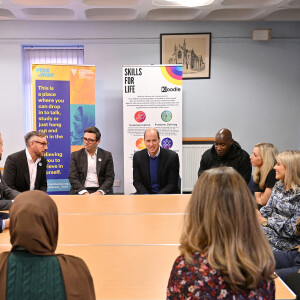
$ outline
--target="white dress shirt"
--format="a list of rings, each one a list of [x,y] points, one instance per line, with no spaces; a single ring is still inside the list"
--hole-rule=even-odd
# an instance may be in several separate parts
[[[99,185],[96,167],[97,165],[97,155],[98,147],[95,152],[92,156],[89,154],[87,150],[85,150],[87,157],[87,161],[88,163],[86,180],[84,186],[87,187],[99,187]],[[79,194],[81,195],[89,191],[85,190],[83,190],[78,193]],[[104,196],[105,192],[102,190],[97,190],[100,191]]]
[[[39,158],[34,162],[27,148],[26,149],[26,154],[28,166],[29,171],[30,185],[30,190],[34,190],[36,178],[37,170],[37,165],[41,160],[41,158]]]

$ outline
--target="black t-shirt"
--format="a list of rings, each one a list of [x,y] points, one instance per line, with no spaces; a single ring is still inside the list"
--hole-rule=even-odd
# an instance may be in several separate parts
[[[266,188],[270,188],[272,189],[277,181],[276,177],[276,173],[274,169],[271,169],[268,174],[266,179],[265,186],[265,187],[262,191],[259,187],[259,183],[254,183],[254,192],[264,192]]]

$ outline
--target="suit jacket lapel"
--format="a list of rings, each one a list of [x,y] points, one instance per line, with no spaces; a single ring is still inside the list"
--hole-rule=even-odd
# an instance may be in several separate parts
[[[42,165],[43,163],[41,159],[40,163],[39,161],[37,165],[37,170],[35,184],[35,189],[38,189],[39,183],[40,178],[42,169],[43,166]]]
[[[149,163],[149,156],[147,150],[148,149],[145,149],[144,156],[141,160],[146,162],[144,166],[144,170],[146,177],[146,181],[147,179],[148,186],[151,186],[150,172]]]
[[[102,158],[102,153],[100,148],[98,148],[97,151],[97,156],[96,167],[96,171],[98,178],[99,181],[99,176],[102,162],[103,156]]]
[[[164,162],[164,157],[163,159],[164,154],[164,150],[161,146],[160,148],[160,152],[158,160],[158,183],[160,183],[160,175],[164,164],[161,162]]]
[[[83,169],[84,177],[84,181],[86,178],[87,174],[88,164],[87,155],[84,148],[83,148],[80,155],[80,160],[82,160]]]
[[[22,158],[21,162],[23,165],[24,175],[26,183],[29,189],[30,189],[30,182],[29,171],[27,159],[26,152],[26,150],[24,150],[23,155],[23,160]]]

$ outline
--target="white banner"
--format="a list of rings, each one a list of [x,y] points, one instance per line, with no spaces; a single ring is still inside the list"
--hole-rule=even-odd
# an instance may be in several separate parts
[[[133,176],[132,161],[134,153],[145,148],[144,139],[144,133],[147,128],[154,127],[160,132],[161,145],[163,148],[170,149],[178,153],[180,162],[182,162],[182,65],[141,65],[139,66],[123,66],[123,113],[124,157],[124,194],[130,194],[136,191],[133,185]],[[181,176],[181,168],[180,169],[180,178]]]

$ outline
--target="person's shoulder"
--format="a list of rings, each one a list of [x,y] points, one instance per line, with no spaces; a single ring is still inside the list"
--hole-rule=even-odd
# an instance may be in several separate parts
[[[106,154],[107,155],[111,155],[111,152],[103,149],[104,148],[98,148],[97,153],[98,155],[98,153],[101,154],[101,153],[105,155]]]
[[[85,153],[85,148],[83,148],[72,152],[71,155],[72,156],[76,156],[77,158],[77,156],[82,154]]]
[[[138,151],[135,152],[133,156],[135,157],[139,157],[145,155],[146,152],[147,154],[147,150],[145,147],[145,149]]]
[[[204,156],[208,156],[214,154],[212,153],[216,153],[215,150],[215,148],[213,144],[211,147],[204,151],[205,152],[201,155]]]
[[[42,156],[41,158],[41,162],[47,163],[47,160],[45,156]]]
[[[59,258],[63,258],[65,260],[69,260],[73,262],[74,263],[83,263],[85,266],[85,264],[84,260],[76,256],[64,254],[57,254],[58,259]]]
[[[276,176],[276,172],[274,168],[272,168],[269,172],[267,176],[268,177],[275,177]]]
[[[6,158],[15,158],[13,159],[19,158],[24,156],[25,157],[26,157],[26,153],[25,149],[18,151],[13,153],[7,156],[9,157]]]
[[[171,157],[177,157],[178,155],[175,151],[168,149],[162,148],[162,146],[160,150],[161,152],[162,153],[168,155]]]
[[[187,265],[186,264],[186,261],[184,256],[183,254],[179,256],[175,259],[174,266],[178,265],[183,266]]]

